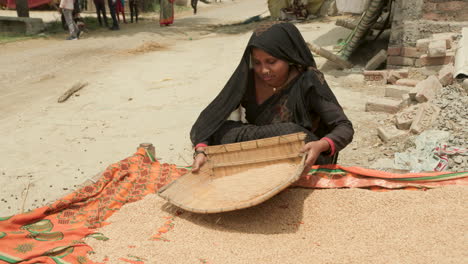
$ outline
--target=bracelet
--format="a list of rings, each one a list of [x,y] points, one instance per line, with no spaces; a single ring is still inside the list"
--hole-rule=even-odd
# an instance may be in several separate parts
[[[207,153],[206,155],[205,151],[201,150],[195,150],[193,156],[194,160],[198,154],[202,154],[206,157],[207,157]]]
[[[193,148],[195,149],[199,147],[207,147],[208,145],[204,143],[200,143],[198,144]]]

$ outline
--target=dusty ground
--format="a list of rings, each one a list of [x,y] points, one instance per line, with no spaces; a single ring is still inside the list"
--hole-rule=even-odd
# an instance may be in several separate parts
[[[191,161],[191,148],[188,133],[199,112],[209,103],[224,85],[237,65],[254,25],[220,27],[215,25],[232,23],[265,12],[265,0],[240,0],[211,6],[201,5],[199,15],[193,16],[190,11],[179,14],[173,27],[160,28],[155,17],[149,14],[141,23],[122,25],[122,31],[113,32],[103,29],[87,33],[80,41],[64,41],[66,34],[44,38],[0,45],[0,147],[0,180],[1,190],[0,215],[7,215],[42,206],[62,196],[112,163],[132,154],[141,142],[152,142],[156,147],[157,155],[164,162],[186,165]],[[359,72],[335,70],[317,56],[316,60],[326,75],[327,80],[354,125],[356,132],[354,141],[341,153],[339,164],[369,167],[370,162],[380,157],[393,155],[393,151],[380,148],[382,144],[376,135],[375,127],[389,120],[390,114],[364,112],[365,101],[383,96],[383,88],[363,85],[363,77]],[[306,40],[327,47],[334,46],[339,38],[346,38],[348,30],[336,27],[333,19],[297,24]],[[90,84],[63,104],[57,103],[58,98],[77,81],[85,81]],[[32,17],[41,16],[50,20],[55,18],[53,13],[33,13]]]

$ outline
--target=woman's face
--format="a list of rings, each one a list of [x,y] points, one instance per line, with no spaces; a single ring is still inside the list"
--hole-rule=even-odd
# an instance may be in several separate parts
[[[285,61],[277,58],[262,50],[258,48],[252,48],[252,59],[253,67],[254,71],[258,78],[262,79],[267,85],[274,87],[279,87],[283,85],[287,80],[289,76],[289,64]]]

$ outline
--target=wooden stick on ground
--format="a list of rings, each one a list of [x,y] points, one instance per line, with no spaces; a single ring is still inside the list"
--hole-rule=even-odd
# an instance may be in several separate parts
[[[306,42],[309,48],[312,52],[317,54],[333,62],[334,62],[339,66],[344,69],[352,68],[353,64],[337,55],[336,55],[329,51],[321,47],[311,43]]]
[[[76,92],[80,90],[88,84],[87,82],[77,82],[58,99],[58,102],[61,103],[65,101],[72,95]]]

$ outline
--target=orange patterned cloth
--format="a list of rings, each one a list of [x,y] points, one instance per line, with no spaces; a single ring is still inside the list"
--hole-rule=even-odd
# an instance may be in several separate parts
[[[92,249],[82,241],[85,237],[91,236],[97,239],[107,239],[100,234],[94,230],[106,224],[105,220],[127,203],[138,201],[148,194],[154,193],[163,186],[175,180],[188,171],[188,167],[183,168],[170,164],[162,164],[156,161],[152,162],[144,149],[140,148],[134,155],[109,166],[96,183],[83,187],[51,204],[26,213],[7,217],[0,217],[0,263],[79,263],[94,263],[86,256]],[[365,187],[376,188],[428,188],[449,184],[468,185],[468,172],[454,173],[447,172],[441,173],[397,174],[365,169],[357,167],[342,167],[338,165],[313,166],[309,174],[302,177],[294,186],[317,188]],[[153,239],[162,239],[161,235],[172,227],[169,218],[165,225]],[[122,261],[133,263],[144,263],[139,260],[135,261],[126,259]]]
[[[144,149],[140,148],[135,155],[109,166],[96,183],[83,187],[51,204],[27,213],[6,217],[0,217],[0,263],[80,263],[94,263],[87,258],[87,253],[92,250],[88,245],[84,244],[83,239],[88,236],[93,236],[98,239],[104,239],[97,234],[95,229],[106,224],[105,220],[120,209],[124,204],[140,200],[148,194],[156,192],[159,188],[176,179],[188,171],[184,168],[179,168],[174,165],[151,162]]]

